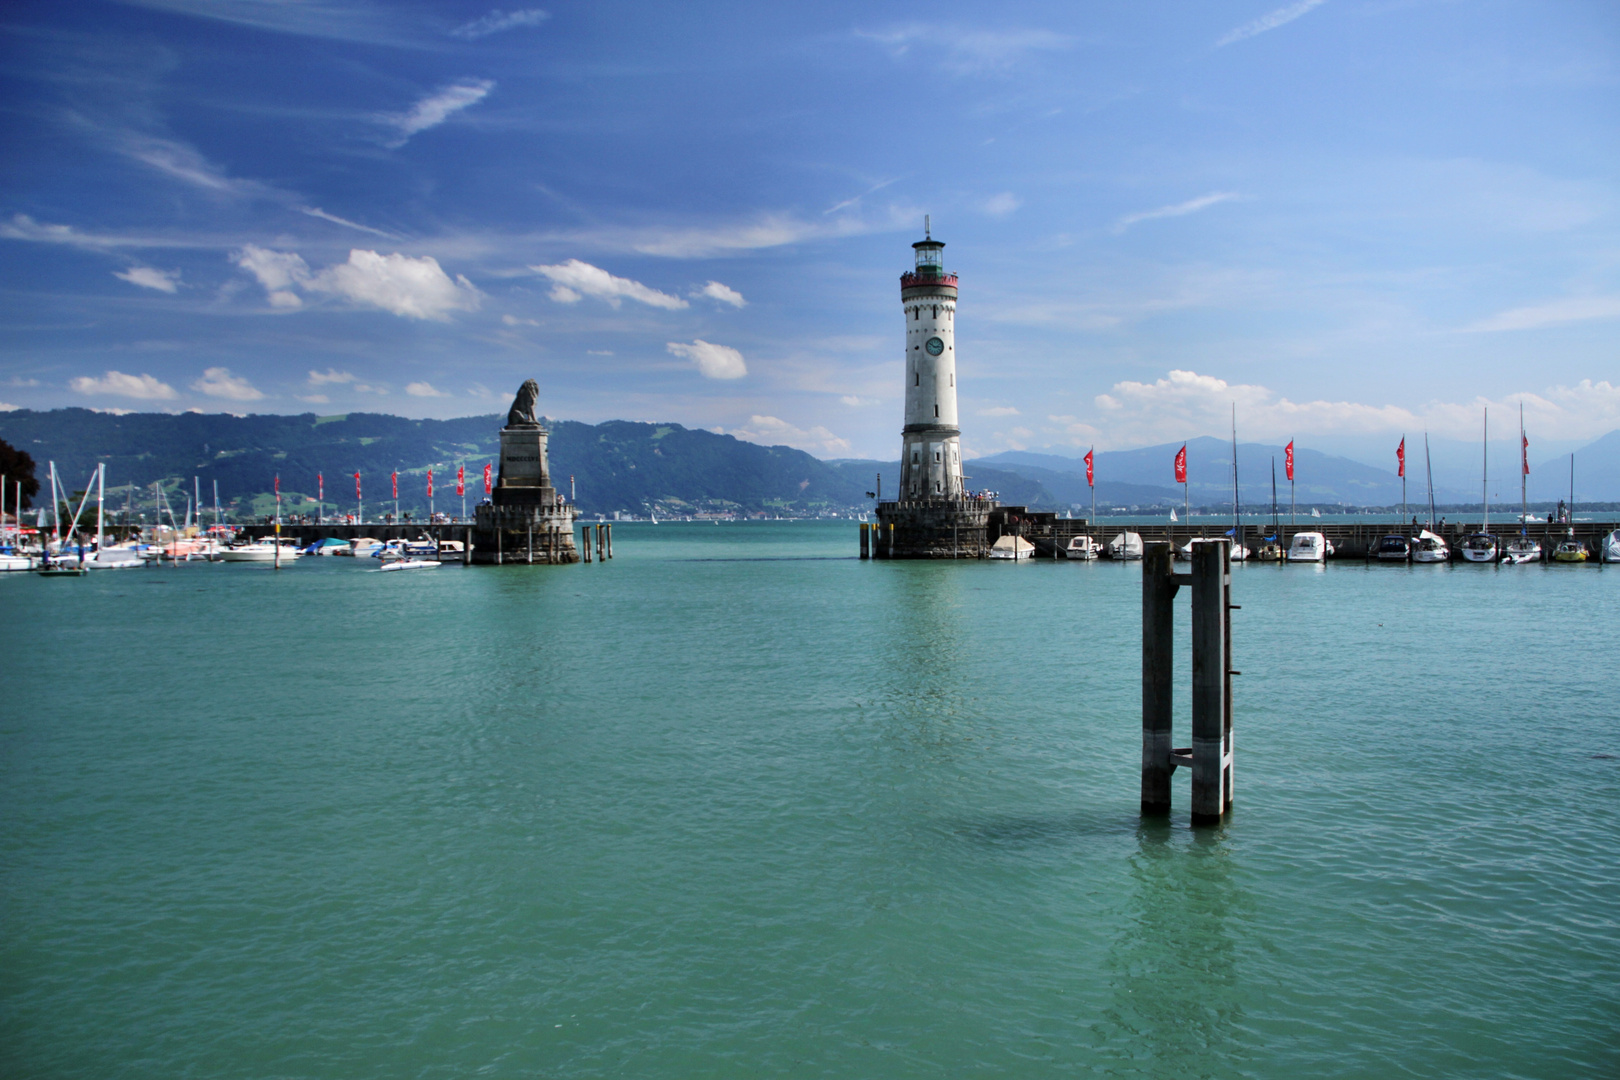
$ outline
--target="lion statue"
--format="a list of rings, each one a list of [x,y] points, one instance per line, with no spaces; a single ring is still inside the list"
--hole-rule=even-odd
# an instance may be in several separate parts
[[[538,426],[539,422],[536,412],[538,397],[538,386],[535,380],[529,379],[522,384],[509,411],[506,427],[514,427],[522,425],[531,425]]]

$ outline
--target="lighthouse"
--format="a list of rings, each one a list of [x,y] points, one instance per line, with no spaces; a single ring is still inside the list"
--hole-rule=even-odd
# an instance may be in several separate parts
[[[988,522],[999,506],[993,499],[970,496],[965,489],[960,443],[954,330],[958,289],[958,277],[944,269],[942,254],[945,243],[934,239],[926,217],[924,239],[913,244],[914,266],[901,275],[901,295],[905,326],[905,390],[900,481],[894,500],[876,504],[876,536],[868,535],[875,558],[981,558],[989,552]]]
[[[915,268],[901,275],[901,294],[906,323],[906,380],[900,494],[906,501],[955,500],[963,495],[957,401],[954,321],[958,288],[957,276],[944,270],[942,254],[945,243],[933,239],[925,217],[925,239],[914,244]]]

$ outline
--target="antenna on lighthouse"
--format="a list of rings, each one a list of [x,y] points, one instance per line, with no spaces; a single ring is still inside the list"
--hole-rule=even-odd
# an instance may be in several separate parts
[[[930,215],[925,214],[925,239],[931,239]]]

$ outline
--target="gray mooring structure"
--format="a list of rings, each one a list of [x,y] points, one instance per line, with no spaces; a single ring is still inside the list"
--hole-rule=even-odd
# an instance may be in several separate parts
[[[577,509],[560,495],[551,482],[547,454],[548,433],[536,415],[538,385],[532,378],[522,385],[509,412],[507,424],[501,429],[499,476],[491,494],[491,502],[478,505],[472,535],[471,561],[492,564],[575,563],[582,560],[572,531]]]
[[[1171,809],[1171,776],[1177,767],[1187,768],[1191,774],[1191,823],[1217,824],[1233,804],[1232,676],[1240,674],[1231,667],[1231,581],[1228,540],[1222,538],[1193,545],[1191,573],[1175,573],[1169,543],[1147,543],[1143,558],[1142,697],[1143,748],[1140,809],[1144,816],[1167,815]],[[1190,586],[1192,629],[1192,745],[1178,748],[1173,745],[1174,599],[1181,585]]]

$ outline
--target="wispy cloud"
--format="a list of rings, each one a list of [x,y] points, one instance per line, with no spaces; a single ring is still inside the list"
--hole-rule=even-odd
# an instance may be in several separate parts
[[[1500,313],[1465,328],[1473,332],[1508,331],[1535,329],[1581,321],[1620,317],[1620,296],[1590,296],[1564,299],[1543,304],[1516,308]]]
[[[432,398],[437,397],[448,397],[453,395],[439,391],[426,381],[409,382],[404,389],[408,396]]]
[[[823,215],[829,215],[856,205],[864,198],[894,184],[899,178],[897,177],[882,181],[858,195],[842,201],[823,211]]]
[[[994,217],[1004,217],[1016,211],[1021,205],[1021,200],[1011,192],[1003,192],[992,197],[984,203],[984,211]]]
[[[359,305],[379,308],[405,318],[446,321],[452,312],[477,310],[483,295],[461,274],[452,279],[432,256],[412,257],[397,253],[385,255],[364,249],[351,249],[348,261],[314,273],[299,254],[265,249],[248,244],[232,258],[236,265],[252,274],[266,290],[271,306],[292,310],[303,306],[303,299],[297,290],[339,296]]]
[[[1006,71],[1033,53],[1062,51],[1072,46],[1072,38],[1041,29],[989,29],[916,23],[878,31],[856,31],[856,36],[877,43],[897,59],[906,57],[916,45],[933,62],[940,62],[946,70],[958,74],[971,74]]]
[[[398,137],[387,144],[391,147],[400,147],[414,135],[443,123],[457,112],[479,103],[492,92],[495,86],[493,81],[482,79],[465,79],[452,84],[418,101],[408,113],[384,116],[380,119],[399,130]]]
[[[1122,233],[1133,225],[1143,221],[1188,215],[1218,204],[1238,198],[1237,194],[1232,192],[1215,192],[1179,203],[1127,215],[1119,219],[1113,227],[1112,231],[1117,234]]]
[[[70,389],[77,393],[93,396],[109,395],[146,400],[171,400],[179,396],[173,387],[148,374],[132,375],[109,369],[101,378],[86,376],[73,378],[69,383]]]
[[[224,169],[210,161],[194,147],[176,140],[145,135],[126,133],[115,138],[115,144],[122,153],[155,169],[174,179],[219,196],[231,198],[262,198],[284,202],[288,198],[285,193],[262,182],[230,176]]]
[[[402,239],[398,235],[376,228],[355,222],[327,212],[318,207],[311,207],[301,206],[296,209],[308,216],[388,239],[397,240]]]
[[[15,214],[10,221],[0,222],[0,238],[42,243],[62,244],[90,250],[102,250],[118,248],[216,248],[226,246],[214,237],[168,237],[155,235],[87,233],[72,226],[42,223],[25,214]]]
[[[1017,408],[1010,406],[997,406],[979,410],[977,415],[985,417],[989,417],[996,418],[1022,415]]]
[[[1299,18],[1327,1],[1325,0],[1298,0],[1296,2],[1274,10],[1229,32],[1216,41],[1216,47],[1223,47],[1249,38],[1284,25]]]
[[[133,266],[121,271],[115,271],[114,276],[131,284],[171,294],[177,293],[180,271],[167,271],[145,266]]]
[[[550,295],[553,300],[562,303],[575,303],[585,296],[603,300],[616,308],[626,298],[657,308],[672,310],[683,309],[689,306],[685,300],[656,290],[631,279],[615,276],[607,271],[577,259],[570,259],[565,263],[553,265],[538,265],[529,267],[554,283]]]
[[[449,32],[452,36],[468,40],[473,40],[519,27],[537,26],[549,18],[549,13],[540,9],[529,9],[507,12],[496,9],[477,19],[457,27]]]
[[[717,281],[710,280],[702,288],[694,290],[691,295],[695,297],[706,297],[732,306],[739,309],[745,307],[747,302],[741,293]]]
[[[210,367],[204,371],[203,376],[191,384],[191,389],[210,397],[238,401],[261,400],[265,395],[245,379],[235,376],[225,367]]]
[[[851,445],[848,440],[838,436],[822,425],[804,429],[773,416],[753,414],[745,427],[736,429],[717,429],[719,434],[728,434],[742,440],[765,445],[785,445],[808,452],[828,456],[847,454]]]
[[[356,382],[356,376],[348,372],[341,372],[329,367],[326,372],[317,372],[311,369],[308,373],[308,381],[310,385],[315,386],[334,384],[348,384]]]
[[[746,363],[741,353],[733,348],[696,339],[690,344],[670,342],[666,345],[668,351],[672,354],[692,361],[702,375],[707,378],[720,380],[738,379],[747,375]]]

